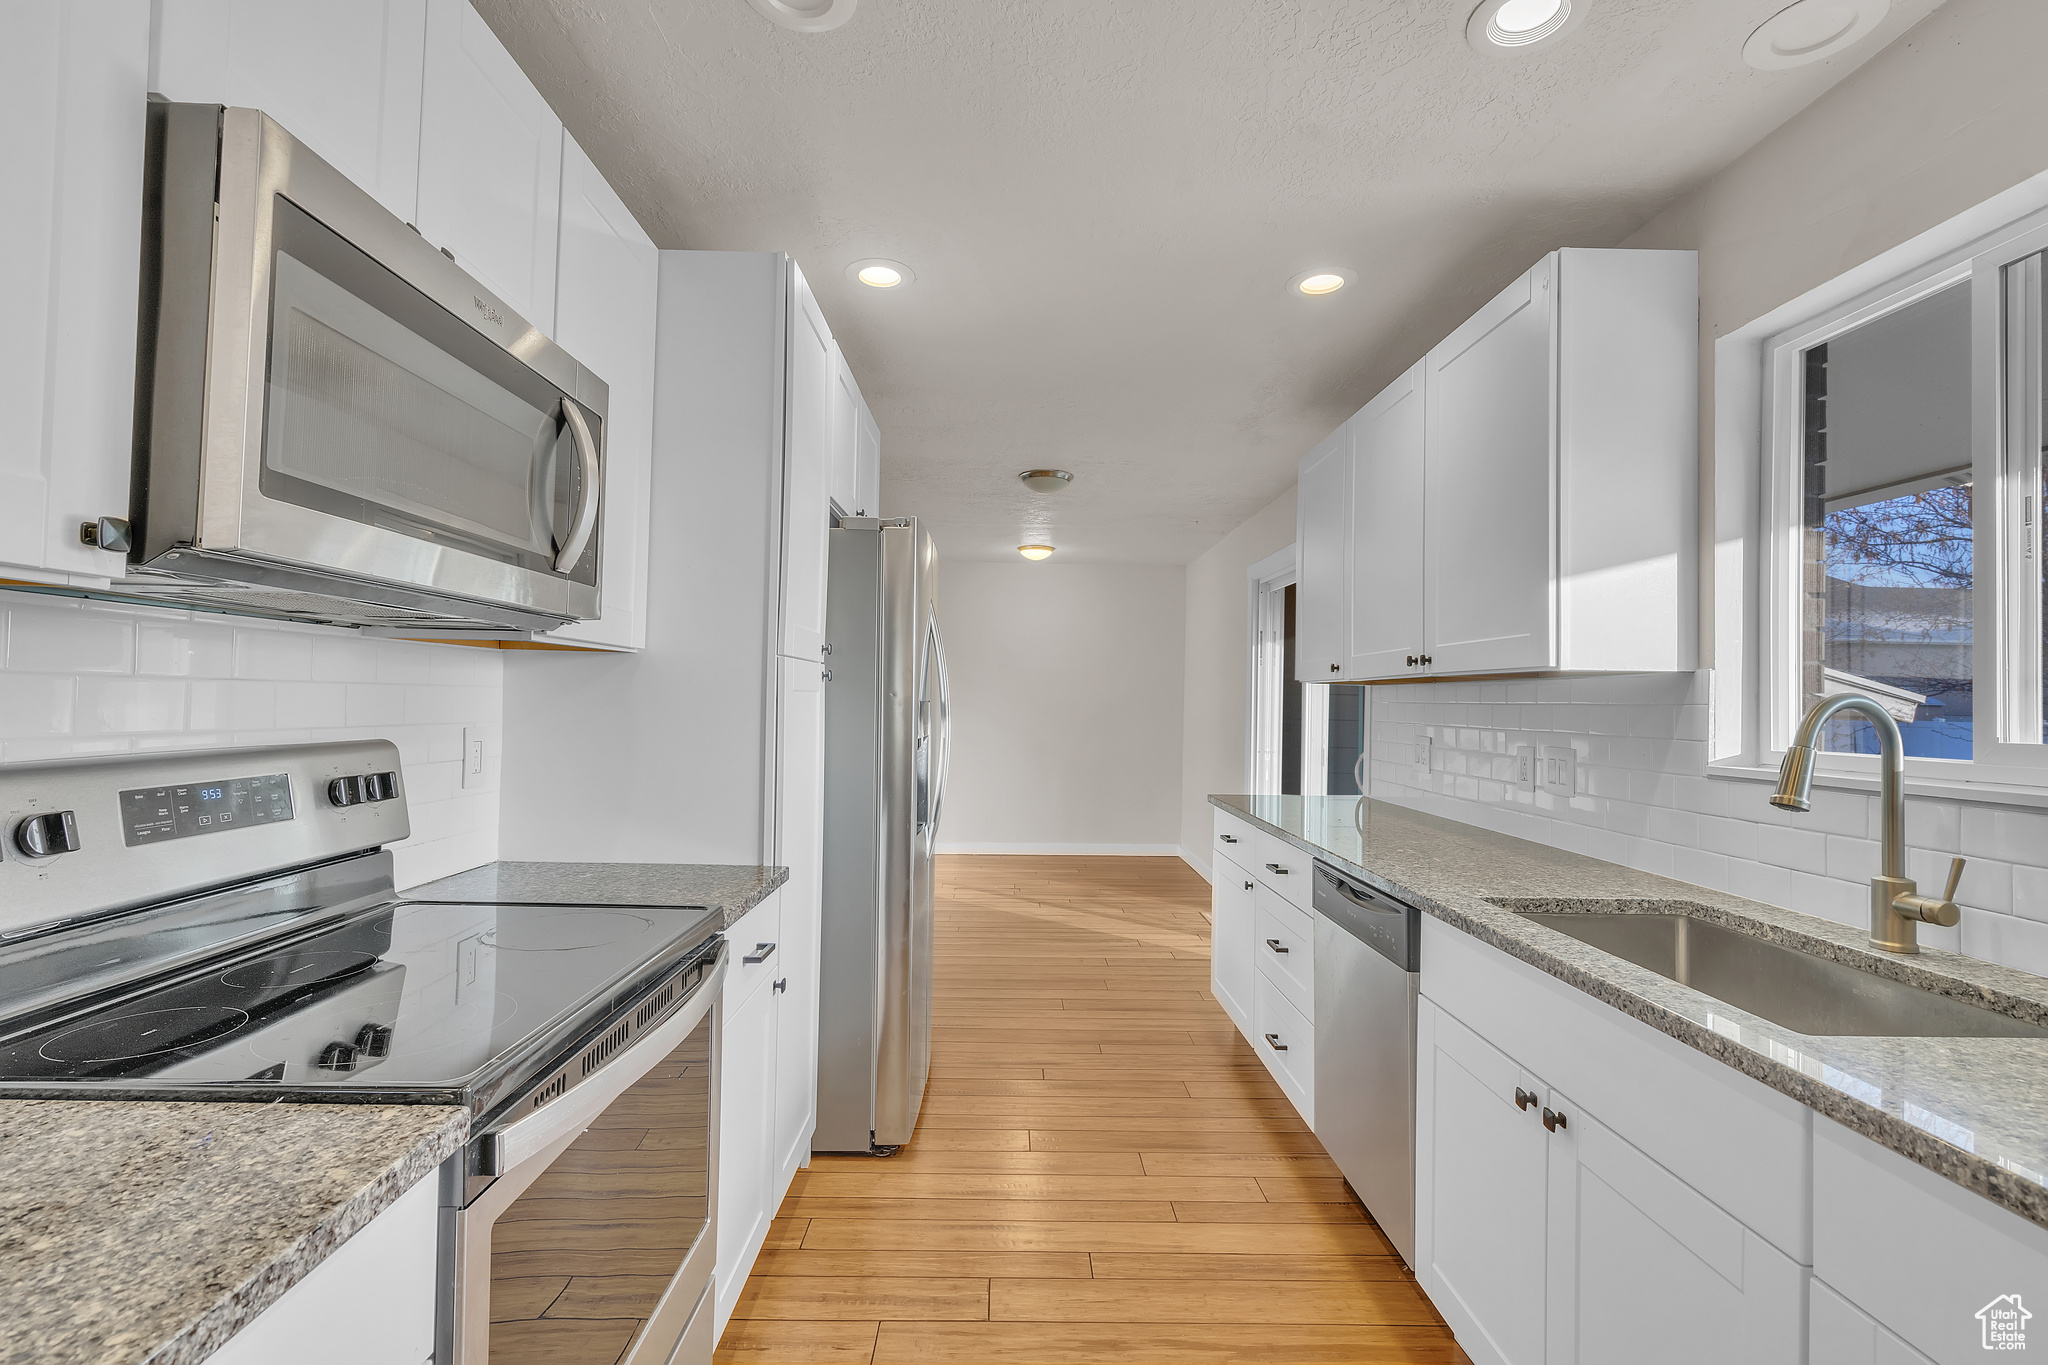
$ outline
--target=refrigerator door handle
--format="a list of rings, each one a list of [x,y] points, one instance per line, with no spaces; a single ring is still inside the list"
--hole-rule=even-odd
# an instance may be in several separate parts
[[[939,688],[936,723],[928,732],[937,735],[937,756],[930,816],[930,828],[935,847],[936,832],[943,804],[950,762],[950,690],[941,632],[934,611],[929,622],[929,644],[936,661]]]

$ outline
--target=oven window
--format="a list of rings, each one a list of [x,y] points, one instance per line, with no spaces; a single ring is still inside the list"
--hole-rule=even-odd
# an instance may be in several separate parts
[[[558,390],[514,357],[281,197],[273,217],[272,295],[261,484],[264,496],[534,569],[550,572],[557,539],[574,521],[581,477]],[[571,578],[593,583],[597,556],[586,556]],[[593,438],[601,441],[598,415],[588,413]]]
[[[491,1359],[496,1362],[547,1360],[553,1365],[613,1365],[634,1341],[707,1224],[712,1020],[709,1014],[678,1048],[616,1100],[496,1221],[491,1240]],[[654,1350],[652,1360],[666,1360],[674,1342]]]

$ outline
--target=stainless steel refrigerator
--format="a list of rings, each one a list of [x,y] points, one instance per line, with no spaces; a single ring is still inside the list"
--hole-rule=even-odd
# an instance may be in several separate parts
[[[949,693],[936,606],[933,541],[912,519],[849,518],[830,531],[825,710],[824,857],[819,1018],[818,1121],[813,1147],[821,1151],[893,1151],[913,1135],[930,1067],[934,844],[943,809],[949,744]]]

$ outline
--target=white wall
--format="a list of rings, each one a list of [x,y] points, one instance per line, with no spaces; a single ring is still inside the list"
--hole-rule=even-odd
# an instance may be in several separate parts
[[[1867,924],[1867,879],[1876,871],[1876,797],[1816,789],[1812,812],[1799,816],[1767,806],[1767,785],[1708,775],[1708,752],[1736,753],[1739,736],[1709,734],[1729,689],[1743,690],[1738,657],[1724,650],[1722,673],[1372,688],[1374,796],[1859,926]],[[1714,339],[2040,171],[2048,161],[2048,94],[2031,70],[2048,42],[2048,8],[2034,0],[1954,0],[1625,244],[1700,249],[1703,394],[1714,392]],[[1920,928],[1922,941],[2048,975],[2048,810],[1919,798],[1908,803],[1909,876],[1940,886],[1952,852],[1972,859],[1961,886],[1964,922],[1955,929]],[[1568,800],[1512,791],[1503,780],[1513,744],[1569,743],[1582,763],[1576,795]],[[1711,600],[1712,573],[1703,573],[1705,637],[1712,642],[1719,610],[1722,641],[1754,602]],[[1702,460],[1703,548],[1740,538],[1746,527],[1713,524],[1712,460]],[[1430,734],[1438,755],[1427,775],[1413,768],[1413,738]],[[1714,402],[1701,402],[1702,452],[1715,450]]]
[[[936,578],[951,686],[953,751],[939,841],[942,852],[1176,853],[1180,838],[1185,571],[1180,565],[942,562]]]
[[[356,632],[210,614],[113,605],[31,593],[0,593],[0,761],[13,763],[83,756],[366,738],[389,738],[400,750],[413,835],[393,849],[401,888],[475,866],[496,858],[502,681],[499,651],[360,637]],[[486,729],[486,782],[469,790],[459,784],[464,726]]]
[[[1242,792],[1246,782],[1247,639],[1249,603],[1247,573],[1251,565],[1295,541],[1296,494],[1291,489],[1231,532],[1188,566],[1186,596],[1185,728],[1182,740],[1178,837],[1183,857],[1208,878],[1213,817],[1208,794]]]

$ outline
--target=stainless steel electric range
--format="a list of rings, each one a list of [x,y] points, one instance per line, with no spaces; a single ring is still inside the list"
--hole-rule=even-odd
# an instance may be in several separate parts
[[[471,1140],[442,1170],[441,1326],[436,1362],[480,1365],[489,1357],[491,1263],[496,1253],[544,1264],[549,1246],[522,1220],[515,1252],[493,1242],[495,1229],[525,1193],[547,1194],[549,1169],[612,1112],[662,1112],[665,1198],[633,1204],[640,1272],[668,1276],[625,1355],[604,1358],[656,1365],[710,1359],[711,1193],[715,1189],[711,1009],[724,968],[720,915],[709,909],[458,903],[396,895],[388,845],[409,835],[405,774],[391,743],[361,742],[0,765],[0,1097],[449,1104],[472,1111]]]

